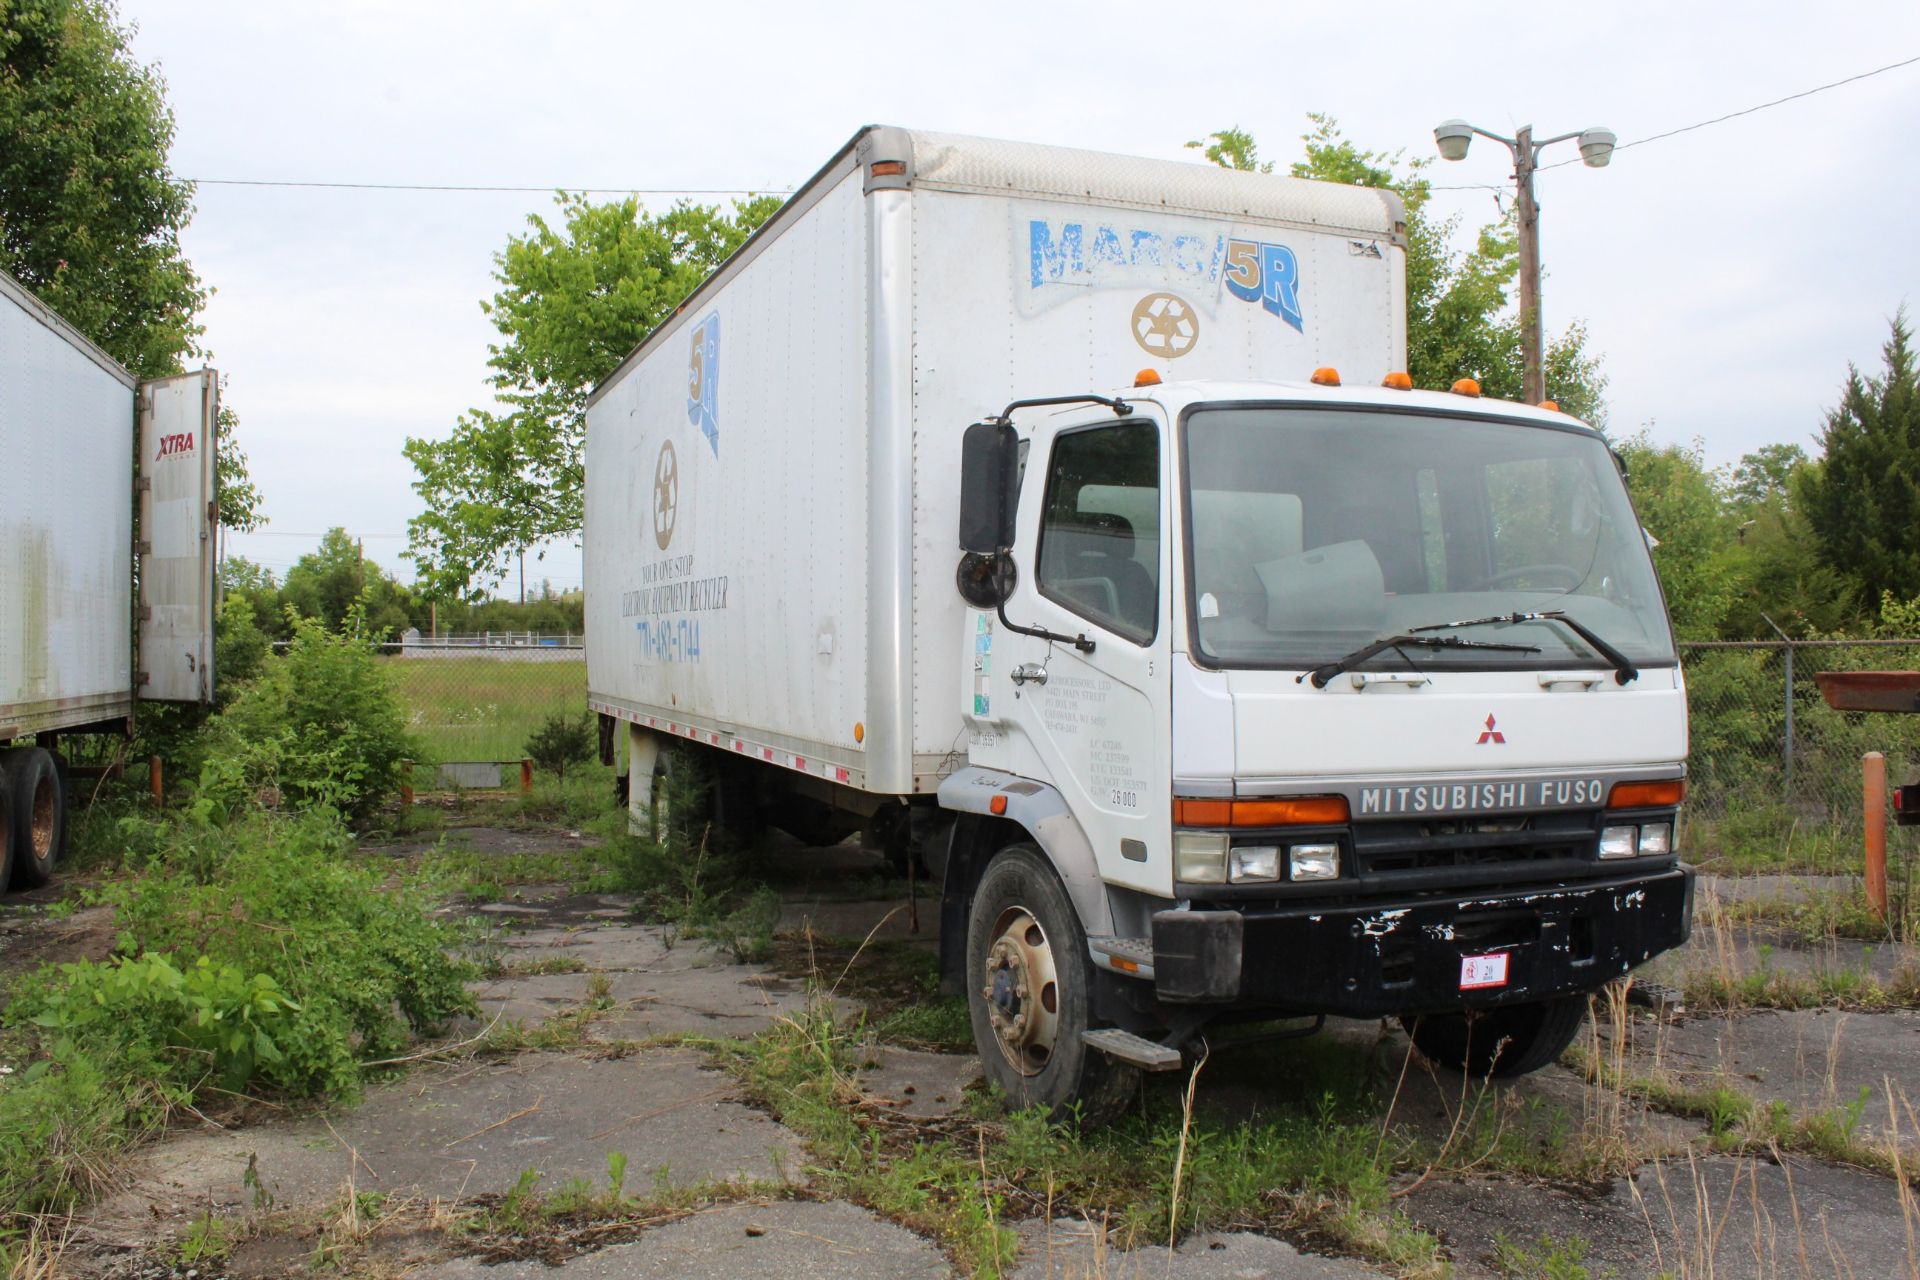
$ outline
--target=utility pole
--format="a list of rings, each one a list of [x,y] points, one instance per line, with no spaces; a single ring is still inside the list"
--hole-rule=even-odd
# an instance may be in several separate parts
[[[1464,160],[1475,133],[1506,145],[1513,159],[1520,262],[1520,313],[1523,360],[1523,403],[1540,404],[1546,397],[1544,378],[1544,335],[1540,302],[1541,268],[1538,237],[1538,206],[1534,198],[1534,179],[1540,151],[1553,143],[1578,138],[1583,163],[1592,168],[1606,167],[1615,148],[1616,134],[1600,126],[1535,142],[1531,125],[1518,129],[1514,138],[1505,138],[1458,119],[1445,121],[1434,130],[1437,147],[1444,160]]]
[[[1540,306],[1540,260],[1538,238],[1538,210],[1533,191],[1533,178],[1537,165],[1537,155],[1533,146],[1531,125],[1517,130],[1514,150],[1520,273],[1520,314],[1523,362],[1522,402],[1535,406],[1545,400],[1543,357],[1543,324]]]
[[[519,573],[519,602],[523,607],[526,602],[524,558],[524,547],[518,551]]]

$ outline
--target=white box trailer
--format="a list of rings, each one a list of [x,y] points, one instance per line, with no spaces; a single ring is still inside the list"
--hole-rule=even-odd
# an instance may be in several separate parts
[[[139,701],[208,702],[212,698],[216,533],[214,467],[218,377],[209,370],[141,383],[12,278],[0,272],[0,513],[0,883],[43,884],[65,840],[65,770],[56,753],[61,734],[129,731]]]
[[[1685,936],[1690,878],[1670,849],[1685,752],[1685,699],[1658,585],[1604,439],[1558,412],[1409,389],[1403,211],[1391,193],[1199,166],[886,128],[862,130],[588,398],[585,554],[590,705],[629,726],[637,810],[663,744],[696,753],[714,772],[716,819],[744,830],[763,819],[824,843],[859,825],[892,853],[921,857],[942,880],[942,974],[973,997],[982,1058],[1013,1097],[1058,1105],[1110,1095],[1116,1062],[1163,1068],[1208,1020],[1282,1014],[1406,1014],[1428,1053],[1466,1066],[1531,1070],[1566,1043],[1582,994]]]

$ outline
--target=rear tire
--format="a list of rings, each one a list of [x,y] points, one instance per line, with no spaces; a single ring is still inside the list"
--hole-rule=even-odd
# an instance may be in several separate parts
[[[5,754],[5,786],[10,802],[11,814],[10,867],[7,881],[13,888],[38,888],[48,883],[65,848],[67,812],[66,797],[61,774],[51,753],[38,746],[12,749]]]
[[[1475,1077],[1511,1078],[1529,1073],[1556,1061],[1584,1026],[1589,1000],[1583,995],[1462,1013],[1403,1017],[1400,1021],[1421,1053],[1434,1062]]]
[[[1010,1107],[1044,1106],[1055,1121],[1077,1112],[1083,1124],[1102,1124],[1122,1111],[1137,1088],[1138,1070],[1115,1063],[1084,1043],[1082,1033],[1090,1028],[1092,969],[1086,936],[1066,891],[1041,851],[1029,842],[1009,846],[992,859],[975,889],[969,916],[966,975],[973,1034],[986,1076],[1004,1090]]]
[[[0,891],[10,885],[15,837],[11,791],[11,780],[7,765],[7,752],[0,752]]]

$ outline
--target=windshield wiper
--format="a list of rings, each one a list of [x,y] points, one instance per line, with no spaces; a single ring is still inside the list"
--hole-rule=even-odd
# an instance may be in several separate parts
[[[1413,634],[1398,634],[1378,639],[1338,660],[1318,667],[1295,678],[1297,683],[1310,680],[1315,688],[1324,688],[1334,678],[1386,650],[1409,646],[1433,649],[1473,649],[1536,653],[1541,652],[1537,646],[1466,640],[1456,637]],[[1417,628],[1416,632],[1435,628]]]
[[[1561,623],[1592,647],[1602,658],[1613,666],[1616,682],[1622,685],[1638,677],[1638,669],[1626,655],[1587,626],[1563,611],[1535,611],[1492,615],[1479,618],[1415,627],[1411,631],[1419,633],[1494,624],[1519,624],[1538,621],[1552,621]]]

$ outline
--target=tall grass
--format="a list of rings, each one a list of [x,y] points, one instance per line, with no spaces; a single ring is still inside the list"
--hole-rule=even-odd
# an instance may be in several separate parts
[[[397,673],[399,694],[408,712],[409,729],[425,744],[423,762],[517,760],[524,755],[528,737],[556,712],[578,714],[586,704],[586,663],[582,661],[519,661],[479,657],[426,659],[395,657],[383,660]]]

